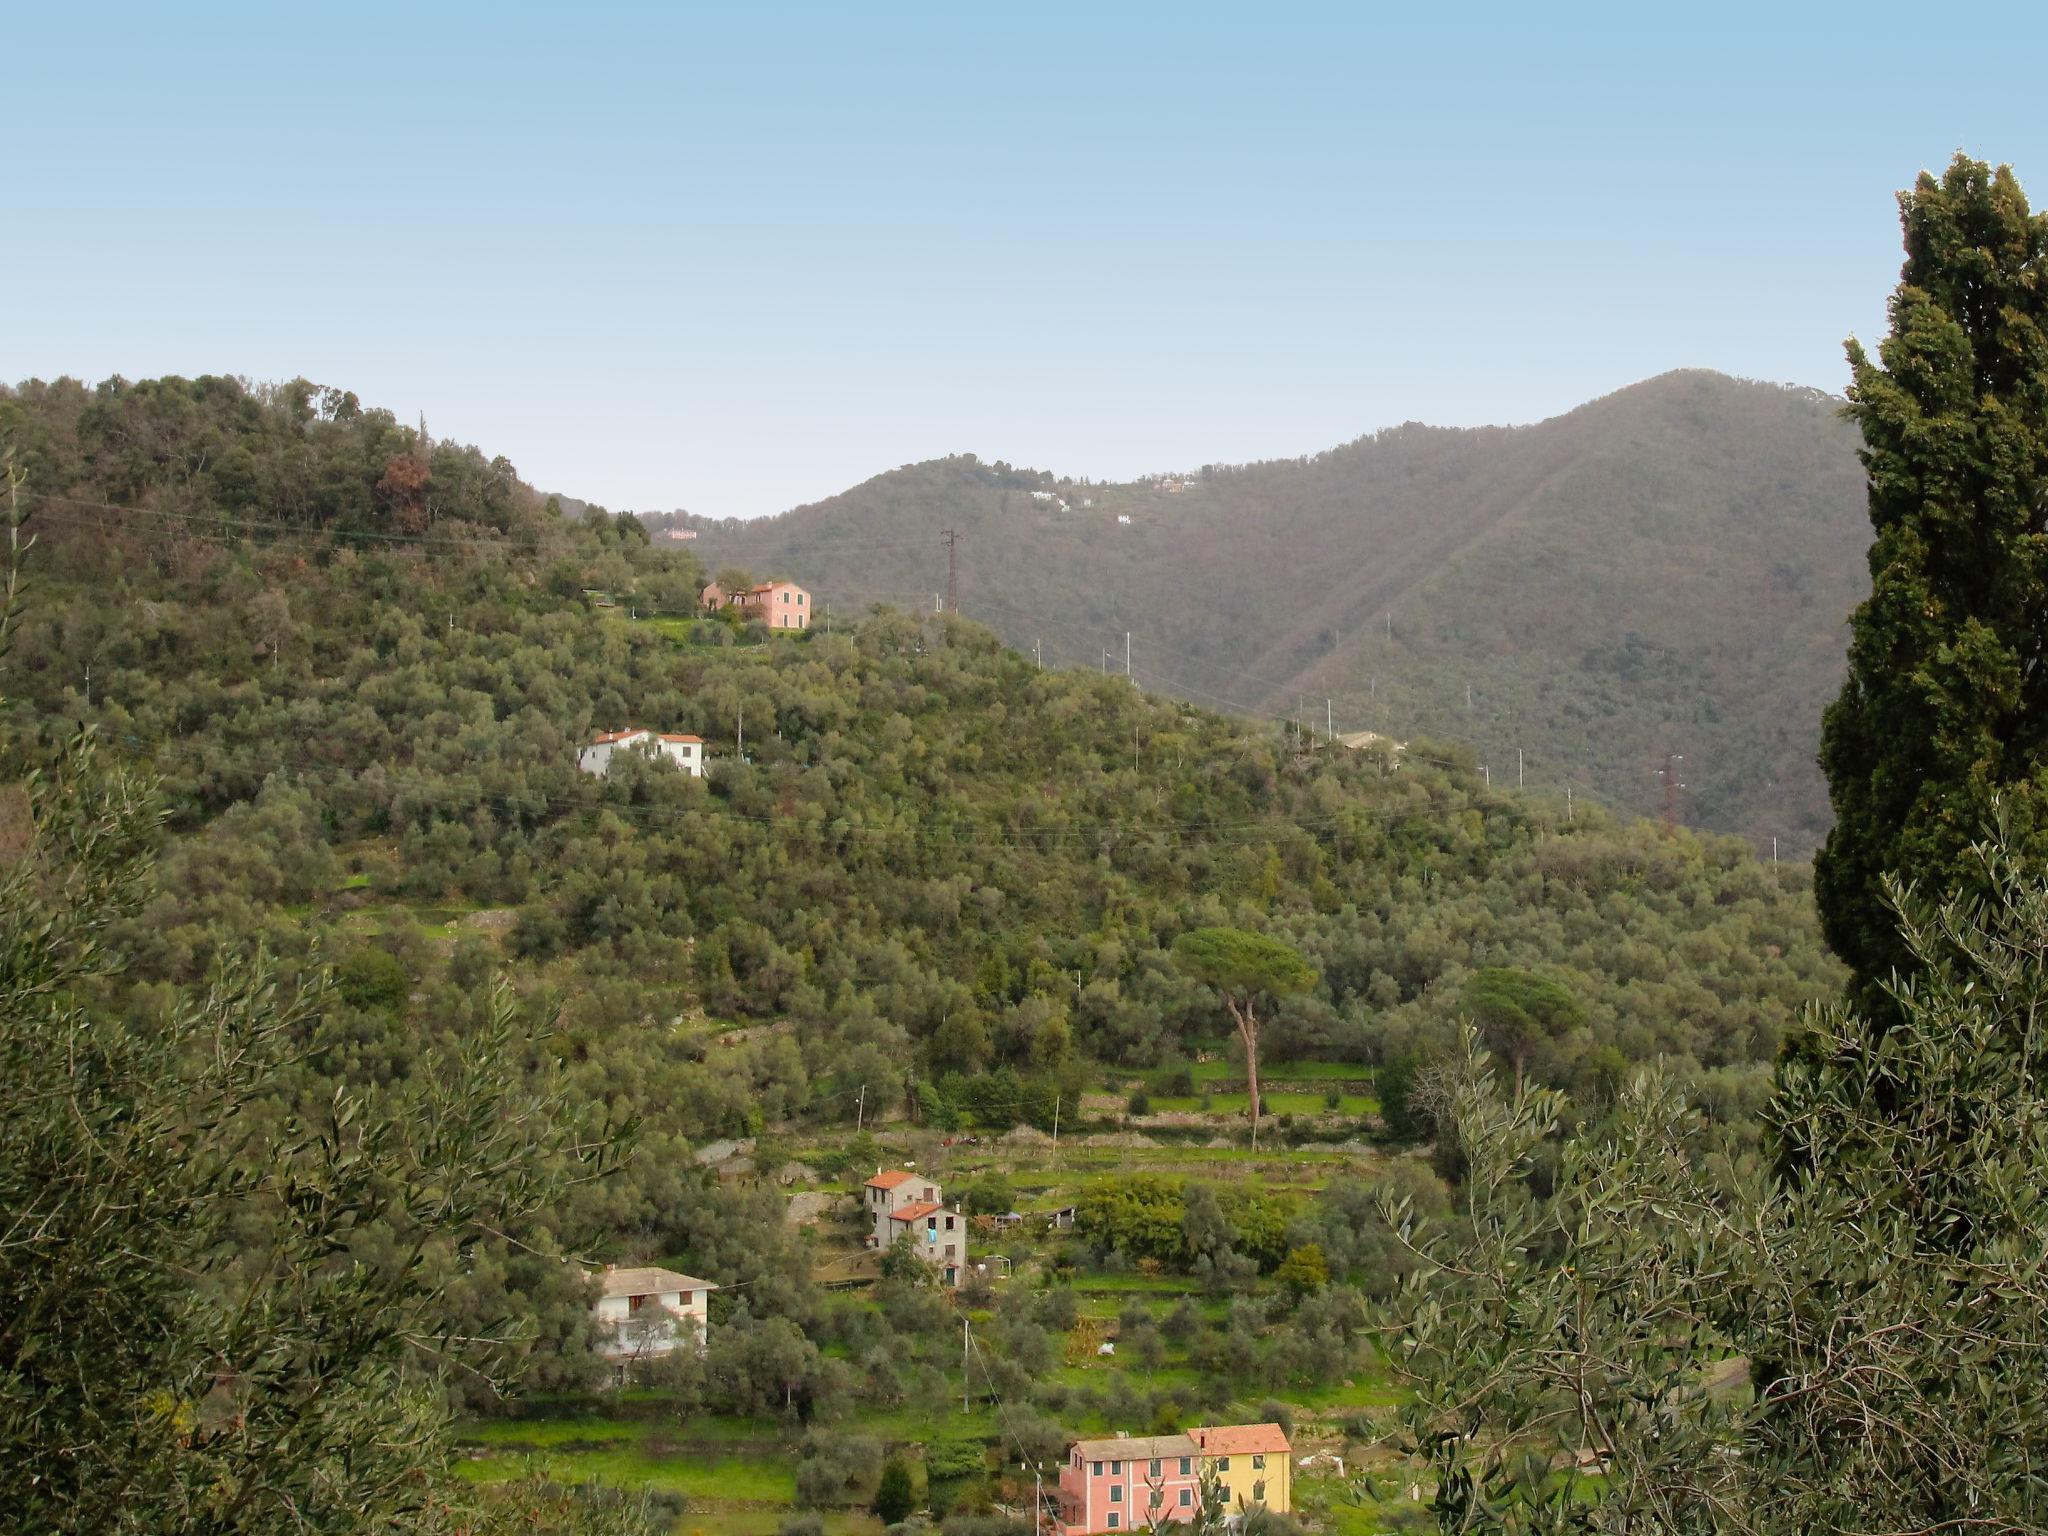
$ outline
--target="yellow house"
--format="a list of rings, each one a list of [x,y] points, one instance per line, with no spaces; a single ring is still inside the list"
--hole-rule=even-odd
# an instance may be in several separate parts
[[[1253,1425],[1194,1428],[1188,1432],[1201,1454],[1203,1475],[1214,1475],[1223,1492],[1226,1511],[1238,1512],[1260,1505],[1277,1513],[1292,1513],[1292,1447],[1283,1429],[1276,1422]]]

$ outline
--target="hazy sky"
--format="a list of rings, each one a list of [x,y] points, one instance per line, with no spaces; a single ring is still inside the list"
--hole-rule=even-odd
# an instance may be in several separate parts
[[[2048,6],[1399,6],[1006,5],[112,6],[77,1],[4,10],[8,150],[0,210],[0,377],[225,372],[332,383],[513,460],[531,481],[614,506],[750,515],[821,497],[899,463],[955,451],[1099,477],[1314,451],[1392,422],[1532,421],[1661,370],[1692,365],[1839,389],[1843,336],[1877,334],[1899,257],[1893,191],[1959,149],[2012,163],[2048,205],[2048,118],[2039,89]]]

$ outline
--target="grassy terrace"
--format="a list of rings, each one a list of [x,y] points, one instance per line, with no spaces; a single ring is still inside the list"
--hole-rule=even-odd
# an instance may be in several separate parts
[[[987,1448],[980,1498],[1006,1498],[993,1478],[1016,1456],[1005,1414],[1044,1413],[1071,1435],[1150,1432],[1154,1404],[1171,1404],[1182,1423],[1252,1416],[1269,1396],[1289,1404],[1301,1448],[1338,1448],[1399,1406],[1401,1390],[1369,1354],[1326,1384],[1230,1390],[1219,1410],[1217,1388],[1196,1361],[1204,1339],[1229,1323],[1232,1298],[1207,1292],[1187,1273],[1095,1270],[1069,1234],[1022,1228],[989,1247],[1014,1258],[1018,1271],[997,1289],[1037,1290],[1053,1257],[1082,1260],[1070,1283],[1076,1327],[1065,1339],[1054,1333],[1055,1360],[1031,1376],[1045,1403],[996,1405],[978,1368],[963,1412],[957,1321],[949,1349],[929,1352],[936,1365],[900,1406],[858,1400],[824,1430],[870,1437],[917,1465],[930,1445],[972,1442]],[[789,1421],[677,1413],[657,1391],[639,1389],[582,1400],[531,1403],[519,1419],[467,1422],[462,1428],[468,1478],[493,1480],[531,1469],[566,1482],[596,1481],[681,1497],[688,1503],[677,1536],[771,1536],[799,1510],[795,1478],[806,1428]],[[1134,1146],[1084,1143],[1107,1127],[1101,1120],[1066,1132],[1060,1141],[987,1132],[948,1145],[935,1133],[890,1133],[891,1155],[914,1161],[956,1192],[987,1173],[1008,1179],[1017,1210],[1043,1212],[1073,1203],[1105,1181],[1140,1172],[1223,1184],[1263,1186],[1308,1199],[1337,1176],[1370,1170],[1380,1159],[1369,1150],[1304,1151],[1270,1141],[1255,1152],[1244,1143],[1244,1094],[1211,1091],[1206,1106],[1200,1096],[1153,1097],[1153,1106],[1200,1118],[1180,1136]],[[1359,1088],[1371,1075],[1353,1063],[1311,1062],[1276,1069],[1267,1109],[1326,1124],[1332,1141],[1348,1139],[1378,1103]],[[1357,1501],[1326,1467],[1298,1476],[1299,1507],[1316,1530],[1349,1536],[1387,1529],[1391,1509]],[[1188,1301],[1206,1333],[1194,1339],[1127,1340],[1109,1357],[1095,1353],[1095,1339],[1118,1340],[1133,1311],[1157,1325]],[[829,1161],[847,1132],[810,1130],[777,1141],[779,1151],[800,1162]],[[816,1227],[821,1272],[857,1248],[855,1224],[833,1217]],[[879,1524],[861,1508],[823,1511],[829,1536],[877,1536]],[[850,1168],[806,1188],[856,1194],[863,1170]],[[1229,1060],[1196,1065],[1198,1084],[1224,1083],[1240,1076]],[[976,1336],[992,1354],[1003,1332],[990,1311],[976,1312]],[[825,1352],[859,1371],[859,1353],[834,1339]],[[859,1290],[835,1299],[834,1306],[877,1307]],[[715,1037],[724,1021],[700,1019],[690,1030]],[[1339,1107],[1328,1109],[1325,1084],[1340,1089]]]

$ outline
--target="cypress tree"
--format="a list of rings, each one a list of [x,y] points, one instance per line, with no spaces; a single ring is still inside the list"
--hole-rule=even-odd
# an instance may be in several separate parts
[[[1837,821],[1816,863],[1816,893],[1826,938],[1852,969],[1852,1001],[1880,1026],[1894,1014],[1881,987],[1891,973],[1914,970],[1883,897],[1882,879],[1893,872],[1935,896],[1969,888],[1969,846],[1984,835],[1994,795],[2002,802],[2016,844],[2036,851],[2048,844],[2048,788],[2040,780],[2048,749],[2048,313],[2048,214],[2033,215],[2013,173],[1959,155],[1940,179],[1927,172],[1899,198],[1907,256],[1877,360],[1851,340],[1849,413],[1861,429],[1874,541],[1869,555],[1873,591],[1853,616],[1848,678],[1825,718],[1821,754]]]

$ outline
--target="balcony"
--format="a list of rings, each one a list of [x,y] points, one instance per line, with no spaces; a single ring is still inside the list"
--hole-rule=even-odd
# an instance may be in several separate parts
[[[694,1320],[685,1315],[651,1306],[627,1318],[607,1325],[609,1336],[598,1345],[599,1352],[616,1361],[656,1358],[673,1353],[688,1338],[693,1345],[702,1342],[696,1338]]]

